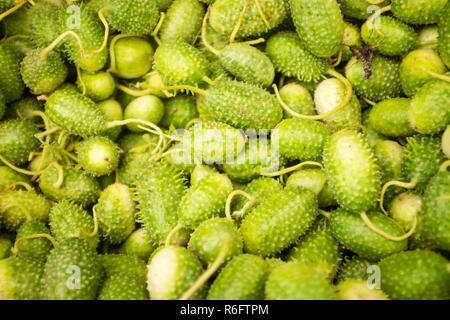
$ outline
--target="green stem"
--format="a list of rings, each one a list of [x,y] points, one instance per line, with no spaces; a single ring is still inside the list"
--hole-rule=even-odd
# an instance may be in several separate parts
[[[415,231],[417,224],[417,215],[414,216],[413,225],[409,231],[405,234],[401,236],[393,236],[383,231],[373,224],[367,216],[365,212],[364,212],[360,214],[360,215],[367,227],[368,227],[373,231],[386,238],[387,239],[394,241],[402,241],[410,237]]]

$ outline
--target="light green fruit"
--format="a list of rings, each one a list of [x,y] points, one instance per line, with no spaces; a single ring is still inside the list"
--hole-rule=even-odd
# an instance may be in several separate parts
[[[375,146],[375,155],[382,170],[382,179],[383,183],[393,180],[401,180],[402,176],[402,165],[403,161],[404,151],[403,147],[398,143],[394,141],[390,140],[385,140],[383,141],[379,141]]]
[[[438,23],[439,33],[439,43],[438,50],[443,61],[447,68],[450,68],[450,22],[449,24],[450,18],[450,3],[447,3],[446,7],[442,13]]]
[[[195,168],[192,173],[190,178],[190,182],[191,186],[195,185],[196,184],[203,179],[213,174],[217,174],[218,172],[214,167],[206,165],[203,165],[199,164],[201,165],[196,165]]]
[[[131,233],[129,237],[123,242],[119,249],[119,253],[122,253],[131,256],[135,256],[145,261],[147,261],[154,250],[156,249],[156,245],[148,233],[144,228],[140,228]]]
[[[336,296],[338,300],[389,300],[388,296],[381,290],[376,288],[370,288],[366,282],[366,281],[355,279],[341,281],[335,288]]]
[[[411,100],[406,98],[395,98],[382,101],[372,107],[369,117],[370,125],[379,133],[391,137],[405,137],[413,135],[414,131],[410,126],[410,122],[408,116],[408,111],[410,108]]]
[[[167,128],[173,128],[178,129],[185,128],[188,123],[192,120],[198,117],[198,112],[196,106],[196,100],[189,96],[182,95],[178,95],[175,97],[171,98],[164,101],[164,115],[160,122],[160,126]]]
[[[391,5],[391,9],[394,16],[408,24],[432,24],[437,22],[441,13],[445,7],[447,0],[393,0]]]
[[[348,46],[354,46],[358,48],[364,47],[363,46],[363,42],[362,42],[360,29],[356,26],[352,24],[345,21],[344,22],[344,33],[343,42],[341,42],[345,45],[342,49],[342,58],[341,58],[343,62],[347,62],[349,59],[355,55],[353,53]]]
[[[118,167],[119,161],[119,151],[117,146],[109,139],[105,137],[92,137],[94,138],[89,138],[79,143],[77,147],[77,153],[78,161],[82,168],[88,173],[94,176],[102,176],[111,174]]]
[[[164,114],[164,104],[158,97],[150,95],[146,95],[137,98],[127,105],[124,111],[124,119],[137,119],[150,122],[156,124],[160,122]],[[144,130],[139,128],[137,124],[128,124],[127,127],[130,131],[135,132],[144,132]]]
[[[145,282],[142,281],[136,277],[125,274],[120,274],[118,275],[114,275],[108,278],[103,284],[99,292],[98,296],[98,300],[148,300],[148,293]]]
[[[362,114],[362,125],[366,128],[367,132],[367,139],[369,144],[373,149],[379,141],[390,139],[389,138],[380,134],[374,129],[370,123],[370,114],[371,108],[367,108]]]
[[[146,39],[138,37],[124,37],[116,41],[114,47],[114,67],[110,70],[118,77],[128,79],[132,79],[140,77],[146,74],[151,69],[154,51],[152,46]]]
[[[441,147],[445,155],[450,159],[450,125],[448,125],[442,136],[442,140]]]
[[[110,121],[123,120],[123,112],[120,103],[112,99],[102,101],[97,104],[98,108],[103,112],[107,120]],[[116,128],[111,128],[106,131],[106,135],[112,140],[115,141],[119,135],[121,131],[122,127],[114,127]]]
[[[36,235],[46,234],[50,235],[49,229],[41,222],[29,220],[23,223],[17,231],[16,241],[15,245],[16,253],[19,258],[25,258],[37,260],[45,261],[53,246],[52,242],[48,239],[44,237],[27,239],[25,238]],[[17,241],[22,238],[24,240]]]
[[[284,103],[291,109],[297,113],[307,115],[312,115],[314,112],[314,105],[312,97],[308,90],[296,82],[292,82],[282,87],[279,91],[280,96]],[[284,119],[293,117],[285,110],[283,109]]]
[[[347,17],[348,17],[360,20],[365,20],[368,18],[378,10],[383,7],[387,6],[391,2],[388,0],[383,1],[375,5],[371,4],[368,0],[336,0],[340,4],[342,13]],[[374,0],[370,2],[375,2]]]
[[[114,78],[110,73],[102,71],[94,73],[87,72],[83,70],[80,73],[80,77],[77,78],[77,85],[79,90],[86,93],[85,95],[95,101],[100,101],[105,100],[111,97],[115,90],[115,82]]]
[[[370,267],[375,265],[375,263],[364,258],[362,258],[354,254],[350,259],[347,255],[343,260],[343,262],[339,268],[338,273],[336,277],[336,282],[339,283],[343,281],[352,280],[362,280],[367,281],[372,272]]]
[[[23,174],[17,172],[10,168],[6,166],[0,166],[0,191],[5,191],[11,188],[17,182],[21,182],[28,183],[29,185],[30,181],[29,178]],[[22,186],[18,186],[15,188],[19,188]]]
[[[429,25],[425,26],[419,31],[418,36],[419,44],[419,48],[430,49],[434,49],[440,44],[440,40],[442,40],[439,35],[439,29],[437,25]],[[442,53],[439,54],[441,54],[441,58],[444,60],[442,57]]]

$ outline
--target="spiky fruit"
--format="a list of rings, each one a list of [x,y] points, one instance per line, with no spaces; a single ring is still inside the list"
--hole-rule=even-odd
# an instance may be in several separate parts
[[[42,237],[43,238],[26,239],[21,241],[17,243],[17,256],[20,258],[25,258],[38,260],[45,261],[49,253],[53,246],[49,239]],[[23,223],[17,231],[16,240],[30,236],[41,234],[50,234],[49,229],[42,222],[34,221],[30,220]]]
[[[0,235],[0,260],[2,260],[8,258],[12,254],[11,250],[13,246],[13,242],[6,236],[2,235]]]
[[[445,65],[450,69],[450,11],[450,3],[447,3],[446,7],[442,13],[438,23],[439,33],[439,40],[438,49],[441,57]]]
[[[20,75],[19,65],[20,61],[18,56],[14,52],[11,48],[7,47],[5,44],[1,44],[0,47],[0,86],[4,95],[6,103],[12,102],[19,99],[22,95],[24,91],[25,87]]]
[[[61,27],[61,17],[59,13],[60,7],[57,5],[48,1],[38,1],[35,5],[30,8],[30,31],[33,43],[40,48],[44,48],[51,44],[62,32]]]
[[[329,183],[337,202],[343,207],[349,210],[357,212],[363,212],[371,208],[376,204],[381,188],[381,181],[380,170],[375,158],[373,152],[368,143],[366,138],[355,130],[352,129],[336,133],[330,137],[324,147],[323,160]]]
[[[432,24],[437,22],[441,13],[445,7],[447,0],[393,0],[391,5],[391,9],[394,16],[403,21],[409,24]]]
[[[88,173],[93,176],[103,176],[112,173],[118,167],[119,159],[119,154],[118,147],[109,139],[105,137],[95,137],[84,140],[78,144],[78,148],[77,153],[78,161],[82,168]]]
[[[240,231],[243,237],[246,252],[266,256],[271,256],[282,251],[297,240],[301,235],[305,234],[314,221],[317,215],[317,200],[315,194],[309,190],[298,188],[287,188],[282,191],[272,195],[264,202],[248,213],[242,221]]]
[[[408,111],[412,100],[405,98],[394,98],[392,99],[388,99],[380,102],[373,107],[370,112],[369,119],[371,126],[379,133],[391,137],[405,137],[413,135],[414,131],[410,126],[410,122],[408,118]]]
[[[24,118],[32,121],[36,124],[38,124],[42,121],[39,117],[35,117],[32,115],[32,111],[43,111],[43,103],[33,96],[27,96],[10,104],[7,109],[5,113],[5,119],[11,119],[20,118],[19,114]]]
[[[404,150],[402,146],[398,143],[394,141],[390,140],[385,140],[383,141],[379,141],[375,146],[375,155],[382,170],[382,182],[385,183],[392,180],[402,180],[402,166],[403,162]]]
[[[198,117],[198,112],[196,106],[196,100],[189,96],[178,95],[175,97],[164,101],[164,115],[160,122],[160,126],[167,128],[172,128],[179,129],[183,128],[192,120]]]
[[[268,274],[266,263],[264,260],[257,256],[247,254],[243,254],[235,257],[223,268],[211,286],[207,298],[209,300],[255,300],[262,299],[264,295],[264,287]]]
[[[348,17],[360,20],[365,20],[371,16],[378,9],[387,6],[390,2],[390,0],[386,0],[379,3],[376,7],[366,0],[336,0],[340,5],[342,13],[347,17]]]
[[[145,283],[147,276],[147,269],[146,262],[136,257],[122,254],[106,254],[98,256],[104,269],[106,278],[109,278],[116,275],[129,275],[134,277]]]
[[[69,238],[60,242],[50,254],[46,263],[43,279],[44,287],[44,295],[45,299],[58,300],[92,300],[96,298],[98,289],[99,289],[103,272],[101,264],[97,254],[87,241],[79,238]]]
[[[269,300],[335,300],[335,295],[331,286],[325,277],[319,272],[306,266],[292,262],[289,262],[274,269],[269,276],[265,288],[265,298]]]
[[[301,81],[318,81],[321,75],[325,73],[330,67],[329,63],[325,59],[319,58],[310,53],[295,32],[283,31],[271,36],[267,42],[266,47],[266,53],[273,63],[276,70],[286,76],[290,77],[294,77]]]
[[[339,268],[336,280],[337,283],[348,280],[367,280],[369,276],[369,267],[375,264],[374,263],[364,258],[355,255],[350,258],[347,256],[345,257],[343,262]]]
[[[337,209],[331,215],[330,224],[332,234],[343,247],[348,249],[357,254],[361,257],[373,260],[377,260],[403,250],[407,249],[407,239],[399,241],[390,240],[375,232],[367,226],[359,215],[342,209]],[[394,236],[402,236],[405,232],[395,220],[375,211],[367,213],[367,216],[374,225],[385,232]]]
[[[395,254],[382,260],[379,264],[382,276],[381,279],[381,289],[394,299],[407,300],[423,300],[448,299],[450,295],[450,273],[448,267],[449,263],[447,259],[435,252],[423,250],[416,250]]]
[[[335,287],[336,296],[338,300],[389,300],[388,296],[381,290],[376,288],[370,288],[366,282],[366,281],[355,279],[350,280],[342,281]]]
[[[342,62],[347,62],[349,59],[355,55],[353,53],[348,46],[354,46],[359,48],[363,46],[362,42],[360,29],[356,26],[348,22],[344,21],[344,33],[343,42],[342,42],[344,46],[342,49]],[[342,6],[341,9],[342,11]],[[335,55],[336,56],[339,54]]]
[[[150,299],[155,300],[170,300],[179,299],[184,292],[188,290],[191,286],[203,272],[203,268],[201,263],[195,255],[190,251],[183,247],[172,246],[168,246],[159,250],[152,258],[148,266],[147,281],[147,288],[150,295]],[[206,287],[203,287],[190,298],[195,299],[200,299],[204,296]]]
[[[99,292],[98,296],[98,300],[148,300],[148,294],[145,283],[137,278],[126,274],[121,274],[117,275],[114,275],[108,278],[103,284]]]

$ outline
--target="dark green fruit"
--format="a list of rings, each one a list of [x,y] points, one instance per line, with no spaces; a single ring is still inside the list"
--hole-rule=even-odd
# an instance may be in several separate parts
[[[388,0],[383,1],[376,5],[379,7],[375,8],[368,0],[336,0],[340,5],[342,13],[347,17],[354,18],[360,20],[365,20],[371,16],[376,10],[385,6],[391,2]]]
[[[338,273],[336,279],[337,283],[348,280],[367,280],[369,276],[368,270],[371,265],[374,265],[374,263],[364,258],[355,255],[350,258],[347,255],[344,259],[343,262],[339,268]]]
[[[6,166],[0,166],[0,191],[5,191],[11,188],[17,182],[31,183],[28,177],[22,174],[17,172]],[[21,186],[17,186],[18,189]]]
[[[6,103],[8,103],[19,99],[22,95],[24,91],[25,87],[23,83],[20,75],[19,64],[20,61],[18,56],[8,47],[4,44],[0,44],[0,86],[5,98]]]
[[[450,5],[448,2],[445,8],[442,13],[438,23],[439,31],[439,40],[438,49],[441,57],[445,65],[450,69],[450,11]]]
[[[30,8],[30,31],[32,39],[36,46],[40,48],[44,48],[51,44],[62,32],[61,20],[61,16],[59,12],[60,8],[55,4],[48,1],[38,1],[35,5]]]

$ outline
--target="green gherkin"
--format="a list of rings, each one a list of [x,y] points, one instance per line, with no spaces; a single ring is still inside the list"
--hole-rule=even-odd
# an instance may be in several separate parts
[[[418,39],[414,29],[411,27],[391,17],[385,16],[380,16],[374,24],[370,18],[366,23],[363,24],[361,31],[361,35],[363,40],[366,44],[375,46],[381,54],[389,56],[398,56],[407,53],[418,45]]]
[[[20,118],[19,114],[24,118],[32,121],[33,123],[38,124],[43,121],[38,117],[33,117],[31,113],[33,111],[43,111],[44,104],[40,101],[38,101],[36,97],[32,96],[27,96],[10,104],[7,109],[5,115],[5,119],[15,119]]]
[[[416,93],[412,99],[410,107],[408,111],[408,118],[413,128],[418,132],[424,134],[438,134],[445,130],[445,129],[450,122],[450,109],[447,102],[450,101],[450,86],[449,82],[436,79],[428,82],[421,88]]]
[[[284,103],[289,106],[289,108],[296,112],[300,114],[308,115],[312,115],[314,112],[314,103],[312,97],[310,93],[306,88],[296,82],[292,82],[280,88],[279,93],[281,98]],[[283,118],[285,119],[294,117],[285,110],[283,110],[284,115]]]
[[[119,159],[119,150],[115,143],[108,138],[104,137],[91,137],[93,138],[86,139],[79,143],[77,147],[77,155],[78,161],[82,168],[88,173],[93,176],[102,176],[110,174],[118,167]]]
[[[377,7],[375,7],[370,3],[366,0],[336,0],[340,5],[342,13],[347,17],[348,17],[360,20],[365,20],[371,16],[378,9],[386,6],[392,1],[388,0],[383,1],[377,5]]]
[[[394,16],[406,23],[411,24],[432,24],[438,22],[440,15],[444,9],[447,3],[447,0],[392,0],[391,9]]]
[[[313,1],[305,0],[289,0],[291,12],[291,16],[299,36],[306,47],[311,53],[319,57],[329,58],[337,52],[343,40],[344,32],[344,23],[340,8],[336,0],[317,0]]]
[[[321,273],[307,266],[299,264],[293,262],[289,262],[274,269],[269,276],[265,288],[265,298],[269,300],[332,300],[336,299],[332,286]]]
[[[133,276],[126,274],[118,274],[110,277],[104,282],[99,292],[97,299],[100,300],[148,300],[148,292],[146,288],[146,283]]]
[[[375,146],[375,155],[382,170],[382,182],[385,183],[392,180],[402,180],[402,169],[404,150],[402,146],[398,143],[394,141],[390,140],[385,140],[383,141],[379,141]]]
[[[332,237],[328,221],[323,219],[318,221],[316,226],[308,233],[304,236],[300,238],[299,242],[288,252],[288,260],[309,266],[322,274],[330,280],[334,279],[336,273],[341,260],[342,253],[336,240]]]
[[[261,88],[247,83],[231,80],[222,80],[215,85],[210,87],[202,98],[202,103],[206,111],[216,120],[244,130],[251,129],[258,130],[262,129],[269,130],[274,128],[281,119],[283,112],[275,97],[265,90]]]
[[[342,61],[345,62],[349,61],[351,57],[355,56],[348,46],[355,46],[359,48],[363,47],[363,43],[361,37],[361,33],[359,27],[345,21],[344,22],[344,33],[343,44],[344,46],[342,50]],[[334,56],[337,57],[337,55]]]
[[[273,63],[276,70],[286,76],[290,77],[294,77],[301,81],[311,82],[312,81],[318,81],[322,75],[330,68],[329,62],[325,59],[319,58],[315,56],[308,51],[295,32],[283,31],[271,36],[267,42],[266,47],[266,53]]]
[[[70,238],[59,242],[55,249],[51,252],[45,265],[45,269],[43,278],[44,288],[44,298],[51,300],[91,300],[95,299],[101,283],[103,272],[99,257],[95,251],[86,240],[77,238]]]
[[[140,177],[136,180],[135,198],[138,210],[138,219],[151,237],[158,244],[164,244],[166,238],[169,233],[176,225],[178,221],[177,209],[182,198],[186,191],[185,179],[182,176],[182,172],[174,167],[166,161],[154,162],[149,163]]]
[[[146,229],[142,228],[139,228],[132,233],[122,244],[117,252],[131,256],[135,256],[147,262],[152,252],[156,249],[156,245],[151,237],[148,233]]]
[[[152,258],[148,266],[147,281],[147,288],[150,295],[150,299],[155,300],[172,300],[179,299],[183,293],[189,289],[203,272],[203,266],[194,253],[183,247],[173,246],[166,246],[158,251]],[[206,286],[202,286],[190,299],[202,299],[206,292]]]
[[[187,43],[192,44],[198,35],[202,24],[202,20],[204,13],[204,7],[196,0],[175,0],[170,6],[167,12],[159,33],[160,38],[162,42],[175,41],[183,41]]]
[[[344,208],[359,213],[363,212],[375,206],[381,190],[381,173],[373,152],[367,141],[366,137],[354,130],[347,130],[336,133],[329,138],[324,148],[323,161],[331,189],[338,203]]]
[[[40,48],[44,48],[51,44],[59,35],[63,32],[62,27],[61,17],[59,13],[60,8],[56,5],[48,1],[38,1],[35,5],[30,8],[30,31],[33,43]],[[57,47],[59,50],[60,46]]]
[[[159,72],[167,85],[182,85],[199,86],[208,74],[207,61],[202,52],[189,44],[182,42],[164,42],[156,50],[154,56],[154,69]]]
[[[54,165],[50,165],[42,174],[39,182],[39,186],[44,194],[49,198],[56,201],[65,200],[72,201],[86,207],[94,203],[101,193],[99,182],[82,171],[75,168],[64,166],[62,167],[63,183],[58,187],[54,185],[58,183],[59,175],[58,169]]]
[[[17,243],[17,256],[20,258],[26,258],[45,261],[53,246],[49,239],[42,237],[43,238],[26,239],[21,241]],[[46,234],[50,235],[49,229],[41,222],[31,220],[23,223],[17,231],[16,241],[22,238],[39,234]]]
[[[377,102],[383,100],[400,96],[402,92],[399,73],[399,63],[383,56],[376,56],[373,61],[371,68],[372,73],[369,79],[366,79],[362,61],[361,61],[354,57],[349,61],[345,69],[345,74],[347,78],[351,83],[355,91],[361,98],[365,98]]]
[[[259,36],[279,26],[289,15],[289,8],[287,0],[259,0],[258,3],[250,1],[239,29],[236,35],[237,38],[245,38]],[[244,6],[245,0],[215,0],[211,8],[211,12],[209,22],[212,28],[223,35],[230,36],[238,22],[239,18]],[[269,27],[266,25],[258,8],[258,4],[261,11],[269,25]]]
[[[335,288],[336,296],[338,300],[389,300],[388,296],[380,289],[374,288],[369,287],[366,281],[359,279],[351,279],[340,282]]]
[[[163,127],[168,128],[172,127],[176,129],[186,128],[185,127],[190,121],[198,117],[198,112],[196,106],[196,101],[193,97],[182,95],[178,95],[170,99],[165,100],[164,103],[165,113],[159,124]]]
[[[324,146],[327,140],[330,135],[330,131],[325,124],[314,120],[295,118],[282,120],[275,128],[276,131],[272,137],[272,139],[278,139],[279,151],[281,157],[290,160],[298,160],[302,161],[313,160],[319,160],[321,159]]]
[[[0,207],[2,211],[2,221],[3,225],[7,230],[14,231],[25,221],[33,220],[45,223],[47,222],[48,217],[51,206],[51,202],[45,198],[37,194],[33,191],[13,190],[14,191],[0,192]]]
[[[30,184],[30,179],[25,175],[15,171],[12,169],[6,166],[0,166],[0,191],[5,191],[9,189],[17,182],[23,182],[29,184]],[[16,188],[21,188],[21,186],[17,186]]]
[[[179,224],[187,228],[192,229],[198,227],[200,223],[211,218],[221,216],[224,211],[227,198],[233,189],[231,182],[227,176],[220,174],[213,174],[201,180],[195,185],[190,187],[187,192],[181,200],[178,209]]]
[[[431,177],[437,173],[441,163],[447,159],[440,148],[440,138],[433,136],[417,135],[412,137],[407,138],[407,146],[406,144],[402,170],[404,178],[408,181],[417,183],[415,189],[422,193]]]
[[[414,130],[410,127],[410,123],[408,117],[408,111],[411,104],[411,100],[406,98],[394,98],[392,99],[388,99],[380,102],[373,107],[370,112],[369,119],[371,126],[379,133],[391,137],[406,137],[415,134]]]
[[[342,209],[337,209],[331,215],[330,223],[332,235],[343,247],[352,251],[361,257],[372,260],[376,260],[407,249],[407,239],[396,241],[390,240],[370,229],[364,222],[359,215]],[[376,211],[367,212],[367,216],[374,225],[385,232],[394,236],[402,236],[405,232],[396,221]]]
[[[109,278],[116,275],[128,275],[132,276],[136,278],[140,281],[145,283],[147,276],[147,267],[145,261],[139,258],[122,254],[107,254],[99,256],[100,260],[105,272],[105,276]]]
[[[150,35],[158,22],[159,16],[158,8],[156,2],[152,0],[111,0],[109,4],[110,8],[105,15],[110,25],[115,29],[125,34],[143,35]]]
[[[191,235],[188,245],[188,249],[194,252],[199,258],[203,262],[208,265],[210,265],[214,262],[228,238],[230,239],[229,248],[225,256],[224,261],[230,261],[233,257],[242,253],[243,249],[243,243],[242,238],[237,228],[234,223],[225,218],[212,218],[201,223],[194,231]]]
[[[450,297],[450,273],[448,267],[449,261],[437,253],[431,251],[421,250],[410,251],[398,253],[384,259],[379,264],[381,275],[381,289],[394,299],[405,300],[448,300]]]
[[[315,194],[311,191],[304,189],[291,187],[272,195],[264,202],[248,213],[242,221],[240,231],[243,237],[246,252],[263,256],[272,256],[280,252],[288,247],[307,231],[313,223],[317,215],[317,200]]]
[[[76,237],[84,239],[95,249],[98,245],[99,241],[99,235],[97,234],[91,237],[89,234],[94,230],[94,222],[92,216],[79,205],[63,199],[52,207],[49,216],[49,224],[52,235],[54,236],[57,242],[70,238]]]
[[[437,247],[443,250],[450,251],[450,233],[448,232],[450,227],[450,218],[448,213],[450,208],[450,200],[447,198],[450,193],[450,173],[447,171],[440,171],[431,179],[426,188],[424,196],[424,205],[423,212],[424,232],[426,237],[430,239]]]
[[[30,259],[25,259],[13,257],[8,257],[10,258],[0,260],[0,283],[2,284],[0,287],[0,298],[3,300],[7,299],[16,300],[41,300],[42,286],[41,280],[44,270],[44,263],[38,260]]]
[[[214,281],[209,290],[207,297],[208,300],[261,300],[264,296],[264,287],[268,274],[268,270],[265,261],[260,257],[248,254],[243,254],[235,257],[225,266]]]
[[[370,266],[374,265],[375,263],[371,261],[360,257],[355,255],[350,258],[346,256],[342,264],[339,268],[336,278],[336,282],[339,283],[348,280],[356,280],[358,279],[363,280],[367,280],[369,276],[368,270]]]
[[[377,143],[381,141],[389,139],[388,137],[384,136],[376,131],[372,126],[370,123],[370,114],[371,108],[367,108],[362,114],[362,125],[366,128],[367,132],[367,139],[370,146],[370,147],[374,148]]]
[[[438,49],[441,57],[447,68],[450,68],[450,2],[448,2],[444,10],[441,14],[440,19],[438,23],[439,31],[439,40]]]
[[[19,68],[20,58],[12,49],[4,44],[0,44],[0,87],[3,93],[4,97],[6,103],[12,102],[19,99],[22,95],[24,91],[25,87],[22,81]]]

